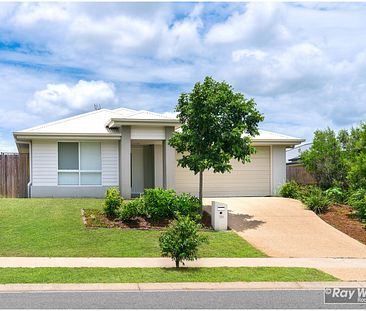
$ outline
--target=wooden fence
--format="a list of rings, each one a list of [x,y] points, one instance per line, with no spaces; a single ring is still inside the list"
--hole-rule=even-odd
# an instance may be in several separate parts
[[[286,173],[287,181],[289,181],[293,180],[300,184],[306,185],[311,184],[316,184],[316,181],[312,175],[307,172],[302,164],[294,164],[292,165],[287,165],[286,168]]]
[[[0,197],[27,197],[27,185],[29,181],[29,158],[27,153],[0,153]]]

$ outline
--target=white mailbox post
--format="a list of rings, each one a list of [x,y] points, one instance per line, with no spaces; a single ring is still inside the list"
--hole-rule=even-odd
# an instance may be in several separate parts
[[[211,223],[214,230],[217,231],[223,231],[227,230],[228,226],[228,211],[227,204],[215,201],[212,201],[211,219]]]

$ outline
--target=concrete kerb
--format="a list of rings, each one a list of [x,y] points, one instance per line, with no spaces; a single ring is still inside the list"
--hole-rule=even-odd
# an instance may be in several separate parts
[[[117,283],[113,284],[109,283],[79,284],[0,284],[0,292],[37,292],[82,291],[108,291],[131,292],[164,291],[231,291],[286,290],[322,290],[326,287],[366,287],[366,282],[232,282],[212,283],[199,282],[195,283]]]

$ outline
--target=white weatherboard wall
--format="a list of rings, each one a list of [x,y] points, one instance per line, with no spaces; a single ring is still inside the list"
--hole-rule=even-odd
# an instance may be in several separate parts
[[[273,145],[272,148],[272,195],[277,195],[279,189],[282,184],[286,182],[286,147],[284,146],[279,146]]]
[[[102,180],[102,185],[92,186],[58,186],[58,141],[33,140],[32,145],[32,174],[31,197],[103,197],[107,188],[111,186],[118,186],[119,182],[118,165],[119,165],[118,146],[118,141],[101,141]]]
[[[101,145],[102,167],[102,184],[106,186],[118,186],[119,182],[119,166],[118,145],[118,141],[108,141],[106,142],[102,142]]]
[[[58,175],[57,174],[58,165],[57,144],[55,141],[33,141],[32,146],[32,186],[57,186]]]

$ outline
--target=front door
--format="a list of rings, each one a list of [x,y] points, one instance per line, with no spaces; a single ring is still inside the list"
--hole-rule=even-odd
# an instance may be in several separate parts
[[[132,167],[131,182],[132,194],[137,195],[144,192],[144,189],[149,188],[154,188],[154,145],[136,145],[131,147],[131,155],[132,153],[131,162],[132,160],[131,167]]]

